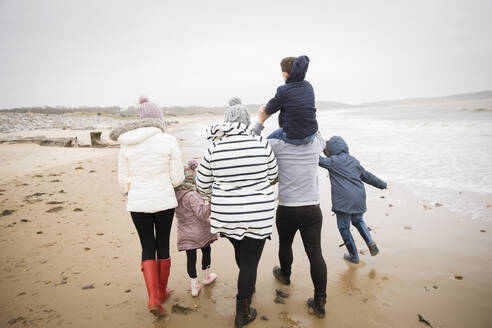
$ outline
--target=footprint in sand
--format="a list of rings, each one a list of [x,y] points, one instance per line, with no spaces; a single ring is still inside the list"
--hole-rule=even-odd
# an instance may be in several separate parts
[[[84,290],[93,289],[95,288],[94,284],[91,284],[89,285],[84,286],[80,289]]]
[[[16,211],[14,210],[3,210],[0,214],[0,216],[5,216],[10,215]]]
[[[186,315],[191,312],[193,312],[193,309],[191,308],[182,306],[176,303],[172,306],[171,311],[173,313],[177,313],[181,314]]]
[[[8,319],[8,324],[10,325],[14,325],[15,323],[23,321],[25,324],[26,322],[26,318],[21,316],[18,316],[20,317],[10,319],[9,321]]]
[[[47,193],[42,193],[38,192],[30,195],[27,195],[26,198],[39,197],[46,194]]]
[[[283,312],[279,314],[279,318],[283,321],[289,326],[287,327],[302,327],[302,323],[293,319],[292,318],[288,313],[284,312]]]
[[[61,211],[64,208],[61,206],[56,206],[58,207],[54,207],[46,211],[48,213],[52,213]]]

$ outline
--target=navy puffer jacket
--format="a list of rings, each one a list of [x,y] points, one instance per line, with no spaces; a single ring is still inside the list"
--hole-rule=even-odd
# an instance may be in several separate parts
[[[293,67],[285,84],[277,88],[276,95],[266,104],[266,113],[270,115],[280,110],[279,120],[279,124],[290,139],[303,139],[314,134],[318,131],[318,125],[316,119],[315,97],[313,88],[309,82],[304,80],[309,64],[309,58],[306,56],[299,56],[294,62]]]
[[[349,149],[344,139],[338,136],[332,136],[327,143],[326,148],[330,155],[329,157],[320,157],[318,165],[328,170],[331,183],[332,211],[350,214],[360,214],[366,212],[366,193],[363,181],[380,189],[385,189],[387,184],[363,168],[358,160],[349,154]]]

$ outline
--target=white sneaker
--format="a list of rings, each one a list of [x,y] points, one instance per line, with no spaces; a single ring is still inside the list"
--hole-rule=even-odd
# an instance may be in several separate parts
[[[203,281],[202,281],[204,285],[208,285],[215,281],[217,277],[216,273],[210,272],[210,269],[207,269],[202,271],[203,273]]]
[[[191,294],[194,298],[195,297],[199,295],[201,287],[200,286],[199,279],[197,278],[192,278],[191,280],[190,278]]]

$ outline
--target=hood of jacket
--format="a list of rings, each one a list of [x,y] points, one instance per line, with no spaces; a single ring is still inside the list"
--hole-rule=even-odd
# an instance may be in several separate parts
[[[178,187],[179,188],[175,189],[175,192],[178,203],[181,202],[182,198],[188,193],[194,191],[190,189],[182,189]]]
[[[308,57],[306,56],[300,56],[298,57],[297,57],[293,64],[293,66],[286,81],[286,83],[295,82],[299,82],[304,80],[308,67],[310,61]]]
[[[212,141],[216,141],[228,136],[244,134],[250,134],[249,126],[238,122],[225,122],[215,125],[211,126],[207,131],[207,139]]]
[[[161,132],[165,132],[166,128],[166,124],[164,121],[156,119],[144,119],[140,120],[127,123],[112,130],[110,134],[110,139],[122,143],[130,144],[133,143],[137,143],[151,136],[152,135],[146,136],[146,133],[135,133],[135,130],[148,127],[153,127],[161,130]],[[133,131],[133,133],[129,134],[128,137],[122,138],[126,142],[121,142],[120,137],[123,135]],[[141,140],[136,142],[131,142],[130,138],[131,139],[138,139],[140,136],[145,138]],[[155,129],[144,129],[150,132],[150,131],[154,131],[155,135]]]
[[[144,119],[138,121],[130,122],[112,130],[110,134],[110,138],[115,141],[117,141],[121,144],[136,144],[158,133],[164,132],[166,128],[166,125],[164,121],[155,119]]]
[[[349,149],[348,146],[342,137],[338,136],[332,136],[328,141],[326,146],[328,151],[330,155],[338,155],[342,153],[349,153]]]
[[[183,182],[182,184],[175,188],[175,191],[176,197],[178,201],[179,202],[184,196],[186,194],[189,192],[196,191],[196,185],[188,182]]]

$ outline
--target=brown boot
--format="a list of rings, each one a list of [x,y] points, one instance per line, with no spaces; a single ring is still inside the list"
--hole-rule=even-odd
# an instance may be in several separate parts
[[[238,299],[236,295],[236,309],[235,324],[235,328],[240,328],[246,325],[255,319],[257,315],[257,312],[255,308],[251,308],[250,306],[251,302],[251,298],[239,299]]]
[[[325,316],[325,310],[326,298],[325,296],[315,295],[314,298],[309,298],[307,301],[308,308],[309,312],[313,314],[319,318],[324,318]]]

